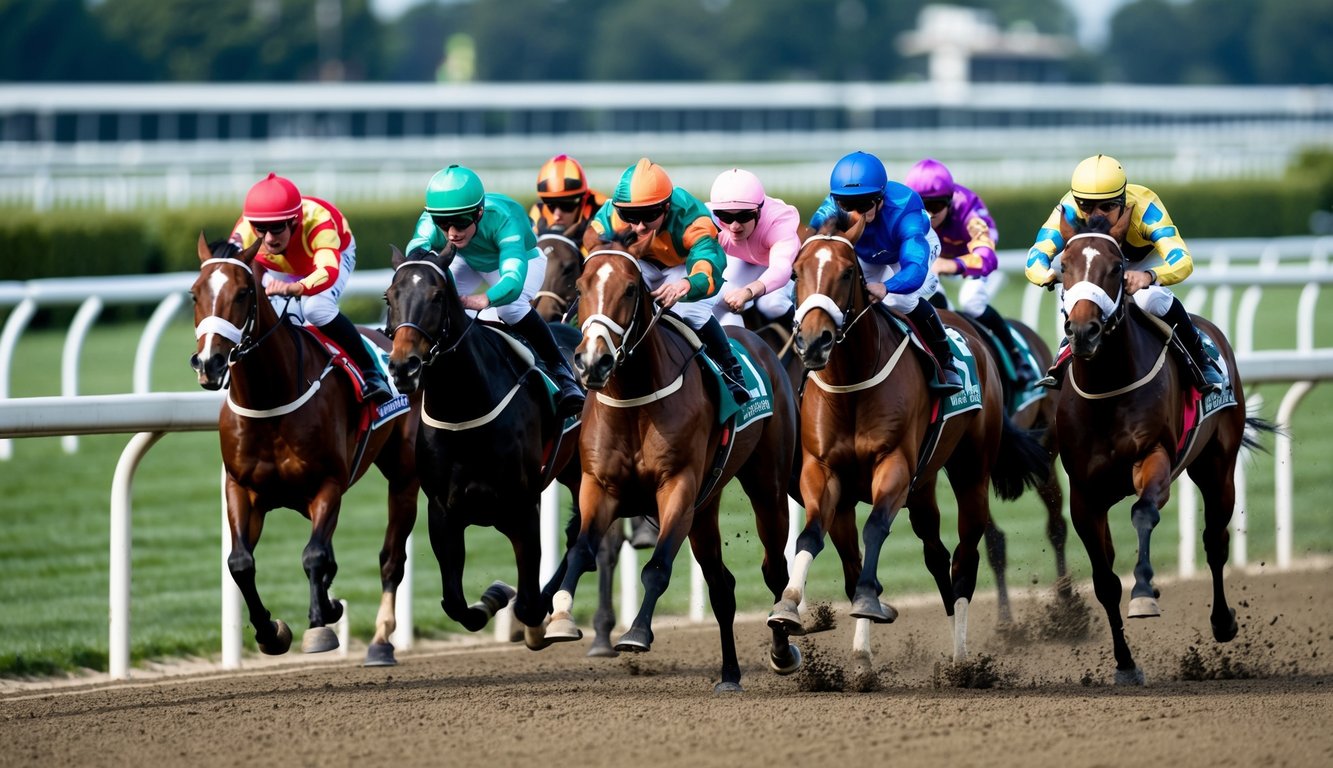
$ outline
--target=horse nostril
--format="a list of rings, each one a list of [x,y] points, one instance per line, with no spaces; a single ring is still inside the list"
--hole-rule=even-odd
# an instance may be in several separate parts
[[[198,354],[194,354],[190,356],[189,361],[190,366],[194,371],[199,372],[201,371],[201,365],[200,360]]]
[[[573,362],[573,366],[576,371],[582,373],[586,368],[586,363],[583,356],[580,354],[574,356]]]

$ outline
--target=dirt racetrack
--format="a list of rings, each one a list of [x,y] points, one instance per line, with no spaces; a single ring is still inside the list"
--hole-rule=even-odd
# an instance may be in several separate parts
[[[533,653],[518,645],[420,646],[402,654],[396,669],[365,669],[348,660],[261,666],[234,673],[188,672],[152,679],[40,687],[0,686],[0,766],[230,766],[263,764],[427,766],[548,764],[581,766],[896,765],[1005,766],[1333,766],[1333,573],[1326,565],[1284,573],[1260,566],[1228,576],[1228,594],[1242,625],[1237,640],[1218,646],[1208,631],[1209,582],[1161,580],[1163,618],[1129,623],[1128,640],[1147,676],[1146,688],[1115,688],[1108,632],[1087,584],[1078,586],[1091,611],[1091,635],[1086,641],[1050,640],[1049,594],[1016,601],[1017,631],[996,633],[993,598],[980,595],[971,615],[971,663],[959,669],[947,663],[948,626],[937,600],[899,600],[899,622],[873,628],[877,688],[850,675],[851,622],[837,604],[835,629],[798,639],[812,672],[781,678],[766,669],[767,631],[757,615],[736,624],[745,693],[714,696],[718,659],[716,627],[660,622],[651,654],[588,660],[586,640]],[[958,688],[961,680],[990,688]]]

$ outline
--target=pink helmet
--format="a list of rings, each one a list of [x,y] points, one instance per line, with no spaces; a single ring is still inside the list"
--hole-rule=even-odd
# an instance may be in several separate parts
[[[904,180],[905,184],[916,192],[923,198],[952,196],[955,190],[955,182],[948,168],[942,163],[931,158],[926,158],[915,164],[908,172]]]
[[[734,168],[721,173],[713,183],[707,207],[711,210],[741,210],[759,208],[765,200],[765,190],[757,176],[750,172],[739,168]]]

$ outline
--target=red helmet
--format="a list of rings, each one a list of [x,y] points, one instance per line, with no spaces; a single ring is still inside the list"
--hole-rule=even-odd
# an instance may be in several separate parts
[[[267,177],[254,185],[246,196],[243,211],[244,218],[253,221],[280,221],[294,218],[300,214],[302,207],[302,197],[296,186],[288,179],[270,173]]]
[[[542,167],[538,175],[537,186],[539,197],[568,197],[587,192],[588,186],[583,168],[576,160],[564,154],[560,154],[547,161]]]

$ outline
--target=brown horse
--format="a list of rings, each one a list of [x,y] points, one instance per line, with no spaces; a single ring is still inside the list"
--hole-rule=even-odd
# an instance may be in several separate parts
[[[558,421],[544,379],[537,371],[532,354],[508,334],[487,326],[466,313],[448,268],[457,251],[408,260],[394,247],[391,260],[396,272],[385,295],[392,346],[389,368],[400,391],[423,391],[417,454],[422,487],[427,496],[430,540],[442,577],[442,607],[448,617],[476,633],[513,598],[513,614],[523,625],[528,648],[544,648],[544,621],[549,607],[541,592],[540,494],[573,455],[579,429]],[[462,579],[466,558],[465,529],[473,524],[493,527],[511,542],[517,568],[517,590],[498,580],[485,590],[479,602],[469,604],[464,597]]]
[[[533,306],[546,322],[567,321],[573,316],[576,310],[577,289],[576,282],[581,273],[583,254],[579,244],[588,223],[582,222],[569,232],[550,231],[540,235],[537,240],[538,246],[547,258],[547,268],[541,288],[533,300]]]
[[[271,618],[257,591],[254,553],[269,509],[291,507],[311,520],[312,534],[301,559],[310,584],[309,628],[301,644],[306,653],[333,650],[339,641],[328,626],[341,618],[342,606],[329,598],[329,588],[338,569],[331,544],[344,493],[374,462],[389,484],[388,523],[380,556],[382,595],[366,665],[379,666],[395,664],[390,636],[396,627],[395,594],[404,572],[406,541],[416,522],[418,490],[415,451],[419,398],[413,400],[412,412],[368,430],[375,406],[359,401],[350,379],[334,369],[331,353],[315,336],[278,315],[263,289],[262,268],[255,260],[259,242],[238,254],[227,242],[207,245],[201,232],[198,248],[202,268],[191,290],[195,306],[197,349],[190,361],[203,388],[214,390],[229,386],[228,404],[221,409],[219,425],[231,546],[227,567],[245,599],[259,649],[266,654],[286,653],[293,635],[284,621]],[[370,332],[382,348],[388,341]]]
[[[776,598],[786,580],[785,545],[789,470],[796,443],[796,406],[787,380],[773,352],[750,332],[734,327],[730,336],[744,346],[771,381],[772,412],[737,429],[734,419],[719,425],[719,411],[699,362],[700,347],[687,325],[657,312],[636,256],[610,246],[590,252],[579,280],[580,316],[585,336],[576,353],[575,366],[593,394],[585,405],[581,449],[583,476],[580,498],[582,529],[575,547],[569,551],[567,573],[554,599],[548,638],[574,640],[582,636],[570,616],[579,576],[592,568],[593,545],[612,522],[632,510],[653,509],[661,527],[656,547],[642,571],[643,601],[630,629],[616,643],[619,651],[647,652],[652,647],[652,614],[670,579],[673,562],[686,537],[703,572],[721,638],[722,666],[717,691],[740,691],[740,670],[733,631],[735,609],[734,578],[723,563],[718,517],[721,490],[734,475],[754,505],[757,532],[765,551],[761,572]],[[773,628],[770,666],[785,675],[800,667],[800,650],[789,644],[785,627]]]
[[[1048,460],[1034,439],[1015,429],[1005,414],[996,367],[983,343],[960,317],[944,311],[941,318],[962,336],[976,361],[981,403],[944,421],[932,452],[927,448],[933,412],[941,405],[927,388],[926,374],[913,357],[910,340],[888,314],[872,305],[854,246],[866,223],[860,215],[850,213],[849,224],[840,235],[836,218],[804,242],[795,261],[798,307],[795,346],[811,373],[801,401],[802,468],[799,487],[807,509],[806,525],[797,539],[791,579],[769,616],[769,626],[802,627],[799,611],[810,563],[822,548],[826,530],[842,558],[845,586],[857,622],[852,653],[860,673],[871,670],[870,624],[893,622],[897,611],[881,601],[877,567],[881,550],[900,507],[908,507],[912,528],[923,544],[926,566],[934,578],[953,627],[953,659],[965,660],[967,612],[975,587],[979,544],[989,519],[989,492],[992,485],[1001,498],[1012,499],[1042,478]],[[934,478],[944,467],[958,502],[958,543],[952,557],[942,542]],[[855,507],[859,500],[873,504],[862,533],[866,548],[863,566],[856,538]]]
[[[1062,219],[1065,328],[1073,359],[1060,392],[1056,425],[1061,458],[1070,480],[1071,521],[1089,555],[1095,594],[1106,612],[1113,640],[1117,684],[1144,684],[1144,675],[1130,654],[1120,613],[1121,581],[1113,569],[1114,545],[1107,521],[1110,507],[1127,496],[1137,496],[1129,514],[1139,542],[1128,614],[1133,619],[1160,615],[1150,556],[1150,538],[1175,477],[1186,469],[1203,496],[1205,525],[1202,537],[1213,581],[1212,632],[1218,643],[1232,640],[1239,629],[1224,592],[1223,569],[1228,557],[1228,527],[1235,501],[1234,469],[1241,446],[1259,447],[1247,430],[1272,431],[1269,423],[1246,416],[1245,399],[1232,350],[1218,328],[1200,317],[1193,320],[1217,347],[1231,387],[1201,400],[1193,390],[1189,373],[1169,353],[1166,335],[1126,294],[1124,281],[1127,263],[1121,244],[1132,215],[1127,210],[1113,227],[1100,216],[1076,230]],[[1185,431],[1187,423],[1198,424],[1192,436]]]

